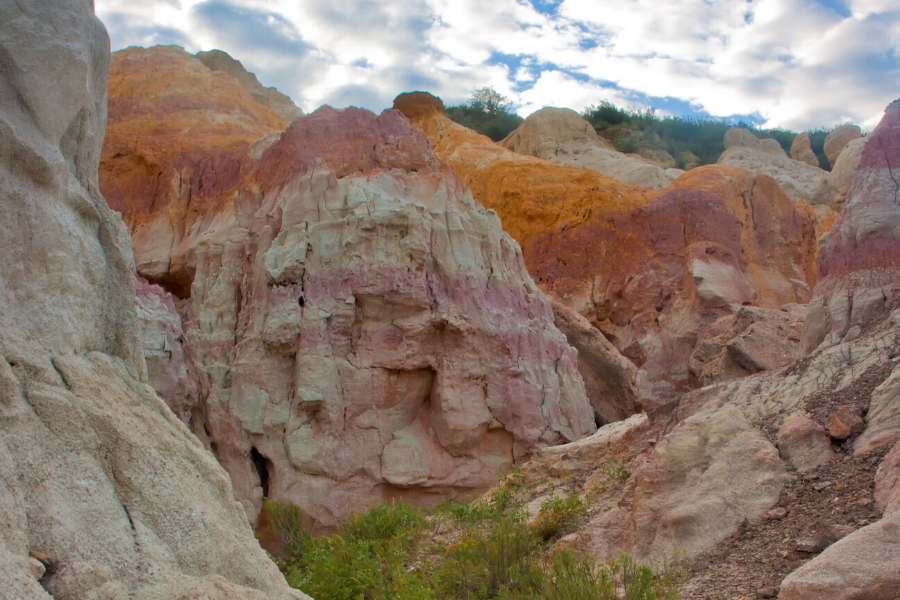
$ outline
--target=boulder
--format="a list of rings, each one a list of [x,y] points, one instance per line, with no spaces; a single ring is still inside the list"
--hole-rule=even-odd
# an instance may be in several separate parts
[[[260,84],[256,76],[245,69],[242,63],[221,50],[199,51],[195,56],[212,71],[220,71],[231,75],[252,96],[255,101],[276,113],[287,125],[297,118],[304,115],[303,111],[298,108],[289,97],[279,91],[274,87],[265,87]]]
[[[146,383],[127,231],[99,193],[97,175],[107,113],[106,88],[110,41],[90,2],[35,0],[26,3],[2,0],[0,4],[0,55],[5,102],[0,105],[0,239],[5,255],[0,267],[0,489],[0,510],[4,524],[0,539],[0,589],[4,598],[48,599],[103,598],[209,598],[242,597],[265,600],[306,598],[288,587],[278,569],[257,544],[243,510],[234,499],[227,474]]]
[[[836,128],[829,133],[826,138],[824,144],[824,151],[829,160],[829,164],[834,167],[844,147],[850,142],[862,137],[861,128],[855,125],[845,125]]]
[[[830,204],[834,204],[839,212],[840,206],[846,200],[853,178],[862,158],[862,150],[868,138],[853,139],[844,147],[831,172],[827,174],[815,191],[810,203],[815,206]]]
[[[812,149],[808,132],[803,132],[795,137],[791,147],[790,155],[793,160],[804,162],[814,167],[819,167],[819,160]]]
[[[789,418],[785,421],[778,433],[778,446],[782,459],[789,464],[796,470],[802,473],[809,472],[822,465],[826,464],[835,458],[835,454],[832,448],[831,440],[822,425],[801,415],[797,415]]]
[[[827,173],[813,164],[789,158],[775,139],[759,139],[749,130],[742,128],[731,128],[725,135],[726,150],[718,159],[718,164],[734,168],[743,168],[753,175],[764,174],[774,178],[790,197],[808,202],[812,200],[815,191]]]
[[[846,204],[830,231],[822,236],[817,261],[819,279],[815,295],[809,304],[801,350],[807,354],[817,347],[837,343],[854,328],[884,317],[898,297],[900,290],[900,240],[895,233],[900,225],[900,205],[897,200],[897,167],[892,165],[900,164],[900,100],[889,105],[880,124],[868,137],[862,152],[861,160],[848,193]]]
[[[695,386],[700,387],[782,367],[794,361],[797,357],[806,307],[802,305],[786,305],[779,310],[754,307],[741,307],[734,316],[722,317],[703,330],[690,360],[690,376]]]
[[[597,428],[573,350],[553,323],[552,307],[526,271],[519,246],[502,230],[498,216],[480,204],[399,111],[389,110],[378,116],[365,110],[324,108],[295,120],[285,132],[265,136],[238,152],[223,157],[213,143],[224,130],[194,140],[194,152],[166,171],[172,183],[154,188],[151,200],[123,206],[125,222],[132,228],[138,258],[138,274],[164,287],[181,318],[184,357],[198,393],[171,400],[186,424],[216,455],[231,476],[234,493],[254,521],[265,497],[297,503],[317,526],[333,527],[350,513],[398,496],[420,503],[434,503],[447,493],[469,494],[490,487],[513,463],[546,446],[579,439]],[[122,188],[114,179],[141,155],[161,155],[173,143],[151,135],[126,151],[104,156],[110,188]],[[210,122],[242,110],[242,87],[216,105],[194,96],[191,106],[204,106]],[[146,61],[190,70],[179,78],[198,78],[198,90],[208,75],[191,67],[190,59],[150,49]],[[140,113],[157,111],[159,94],[147,94],[132,111],[111,115],[109,128],[115,138],[120,124],[129,125]],[[155,231],[175,232],[162,253]],[[136,76],[123,66],[115,75],[127,81]],[[238,128],[234,148],[245,133]]]
[[[531,114],[521,126],[499,143],[518,153],[541,158],[560,165],[592,170],[626,184],[643,185],[659,189],[667,187],[681,172],[677,170],[670,172],[646,159],[632,157],[617,151],[613,145],[595,132],[593,126],[577,113],[569,109],[546,107]]]

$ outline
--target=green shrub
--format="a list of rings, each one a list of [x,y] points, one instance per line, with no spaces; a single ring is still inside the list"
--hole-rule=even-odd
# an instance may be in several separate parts
[[[565,535],[585,512],[585,508],[576,491],[564,499],[553,494],[541,504],[540,510],[530,524],[531,531],[534,535],[543,540],[547,540]]]
[[[466,531],[459,541],[449,547],[445,556],[438,566],[434,576],[439,597],[470,600],[487,600],[504,596],[526,586],[526,577],[537,558],[538,543],[524,522],[523,514],[517,510],[513,515],[501,518],[490,528],[474,528]]]
[[[273,501],[265,498],[263,500],[265,507],[272,519],[275,536],[282,550],[283,554],[280,559],[289,564],[297,563],[302,559],[306,548],[311,538],[309,530],[303,522],[302,513],[299,507],[293,504]]]

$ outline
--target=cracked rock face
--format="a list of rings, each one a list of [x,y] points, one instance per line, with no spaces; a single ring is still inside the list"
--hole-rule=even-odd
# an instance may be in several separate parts
[[[849,335],[853,336],[866,322],[881,316],[900,291],[900,239],[897,234],[900,219],[900,101],[896,101],[887,108],[885,116],[873,133],[867,136],[858,168],[852,180],[845,205],[829,233],[822,236],[817,262],[819,278],[815,296],[810,303],[802,345],[803,352],[810,352],[822,344],[832,345]]]
[[[482,207],[398,110],[377,115],[354,108],[338,111],[325,107],[294,122],[283,135],[265,136],[239,158],[235,180],[215,178],[216,156],[197,155],[195,165],[182,167],[182,183],[206,168],[210,187],[194,184],[186,199],[175,186],[163,187],[150,206],[166,209],[125,211],[125,219],[133,228],[139,273],[176,294],[170,305],[181,315],[183,352],[196,379],[197,396],[167,399],[230,472],[236,496],[255,519],[263,496],[295,502],[320,526],[333,526],[350,512],[400,496],[427,503],[450,491],[466,493],[487,488],[514,462],[543,447],[581,438],[595,429],[593,412],[587,400],[574,351],[554,325],[550,304],[528,276],[518,245],[502,230],[497,214]],[[153,231],[177,231],[171,243],[157,245]],[[130,156],[109,156],[111,173]],[[158,380],[156,387],[178,387]]]
[[[145,382],[146,372],[141,350],[127,232],[98,191],[97,173],[106,118],[106,82],[110,41],[88,2],[0,1],[0,159],[0,241],[5,253],[0,269],[0,513],[0,597],[33,600],[127,599],[176,598],[281,600],[306,598],[290,588],[259,546],[239,504],[234,500],[226,473]],[[44,567],[29,556],[30,551],[54,566],[36,582]]]

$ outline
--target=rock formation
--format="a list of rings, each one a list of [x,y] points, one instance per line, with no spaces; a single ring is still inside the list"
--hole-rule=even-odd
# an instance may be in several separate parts
[[[570,489],[573,480],[589,507],[589,518],[559,544],[596,554],[600,561],[626,550],[656,561],[675,545],[685,549],[694,571],[682,597],[758,595],[786,600],[895,598],[900,585],[900,374],[895,356],[900,343],[900,300],[885,281],[897,281],[892,240],[896,240],[896,186],[890,169],[900,148],[900,100],[891,107],[865,147],[860,168],[833,233],[824,237],[818,263],[825,269],[811,299],[804,339],[837,333],[829,342],[817,345],[809,356],[783,367],[694,390],[648,415],[605,426],[588,439],[540,451],[518,476],[525,489],[543,480],[542,497]],[[780,317],[755,309],[742,309],[735,321],[757,319],[751,327],[774,317],[787,329],[797,330],[789,312]],[[627,481],[619,485],[609,480],[610,464],[624,465]],[[731,340],[740,340],[743,324],[733,323]],[[745,337],[744,358],[759,355]],[[824,316],[826,328],[814,319]]]
[[[812,149],[809,134],[806,132],[802,132],[794,138],[790,151],[790,155],[793,160],[804,162],[814,167],[819,167],[820,165],[818,158]]]
[[[842,150],[831,171],[825,176],[816,189],[810,203],[815,206],[834,205],[839,213],[840,205],[845,202],[855,173],[861,161],[863,148],[868,138],[857,138],[847,143]]]
[[[816,296],[810,303],[803,343],[803,352],[810,352],[820,345],[828,346],[853,337],[872,320],[881,317],[900,292],[900,243],[896,233],[900,220],[900,202],[898,198],[898,168],[900,157],[900,102],[894,102],[888,108],[880,125],[868,138],[862,150],[861,160],[849,190],[845,207],[829,233],[823,235],[817,260],[819,281]]]
[[[522,245],[525,262],[538,284],[601,329],[620,351],[642,369],[642,395],[651,400],[646,407],[669,400],[688,388],[688,362],[701,329],[745,304],[773,308],[792,303],[806,303],[815,282],[814,214],[808,205],[792,202],[772,178],[717,166],[700,167],[684,174],[660,195],[604,178],[587,178],[581,173],[548,162],[513,154],[444,117],[440,101],[425,93],[399,95],[394,104],[423,128],[439,156],[447,160],[472,189],[476,198],[499,213],[505,229]]]
[[[855,125],[846,125],[836,128],[829,133],[824,142],[824,151],[828,159],[831,166],[834,167],[844,147],[850,142],[862,137],[861,128]]]
[[[775,139],[759,139],[749,130],[742,128],[731,128],[725,135],[726,150],[718,159],[718,164],[734,168],[742,168],[754,175],[763,174],[773,177],[790,197],[810,201],[826,172],[811,164],[789,158]]]
[[[578,365],[585,382],[586,393],[599,423],[604,425],[612,422],[624,420],[634,414],[641,412],[639,373],[634,364],[622,356],[611,342],[585,318],[556,299],[551,299],[555,324],[564,334],[569,342],[578,352]]]
[[[597,134],[592,125],[572,110],[549,107],[541,109],[530,115],[520,127],[499,143],[518,153],[541,158],[560,165],[592,170],[627,184],[649,186],[659,190],[667,187],[682,171],[678,169],[664,169],[643,159],[629,156],[617,151],[611,144]]]
[[[220,50],[213,50],[204,52],[198,52],[195,56],[212,71],[222,71],[236,79],[253,98],[257,102],[273,111],[288,125],[304,114],[292,101],[289,97],[280,92],[275,87],[265,87],[261,85],[255,75],[246,71],[241,62],[236,60],[226,53]]]
[[[703,387],[748,376],[757,373],[776,369],[791,363],[798,357],[806,306],[786,305],[779,310],[743,306],[736,314],[722,317],[706,327],[700,334],[689,364],[690,378],[694,387]]]
[[[119,205],[133,234],[139,274],[175,294],[171,301],[146,299],[162,316],[146,320],[151,332],[164,330],[174,307],[181,316],[183,353],[196,389],[180,385],[181,367],[170,363],[157,372],[174,374],[177,381],[157,381],[159,389],[185,389],[185,396],[166,398],[230,473],[236,494],[253,520],[264,495],[298,504],[318,525],[333,526],[348,513],[399,495],[428,503],[451,491],[466,493],[487,488],[514,462],[545,446],[578,439],[596,429],[574,353],[554,324],[550,304],[528,276],[518,245],[503,232],[497,214],[480,206],[448,167],[436,158],[424,136],[396,110],[377,115],[354,108],[338,111],[325,107],[295,121],[284,133],[269,135],[224,158],[201,129],[191,150],[163,172],[169,183]],[[103,185],[115,191],[129,185],[115,179],[144,155],[156,156],[172,143],[153,136],[137,139],[129,152],[114,143],[106,144]],[[157,92],[143,95],[148,106],[110,114],[110,138],[144,112],[159,110]],[[205,110],[211,124],[240,111],[245,93],[241,87]],[[152,60],[189,67],[191,59],[172,60],[167,49],[151,49]],[[248,129],[264,134],[264,116],[246,120]],[[117,90],[136,75],[122,66]],[[182,78],[209,76],[189,70]],[[233,147],[244,142],[240,129]],[[203,97],[185,105],[202,106]]]
[[[1,0],[0,5],[0,94],[0,239],[5,255],[0,267],[0,508],[4,524],[0,539],[0,596],[27,600],[123,598],[272,599],[306,598],[290,588],[255,540],[243,510],[234,499],[227,474],[147,384],[136,311],[129,240],[120,218],[108,208],[98,189],[97,173],[107,112],[105,96],[110,42],[90,3],[35,0],[26,3]]]

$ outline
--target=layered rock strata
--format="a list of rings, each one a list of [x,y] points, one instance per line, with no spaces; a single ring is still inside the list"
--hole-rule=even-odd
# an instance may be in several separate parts
[[[423,135],[396,110],[377,115],[354,108],[338,111],[325,107],[296,121],[282,134],[265,136],[230,163],[216,154],[198,153],[171,177],[182,185],[161,186],[146,200],[121,207],[133,233],[139,273],[175,294],[170,304],[181,315],[183,348],[198,392],[167,399],[231,474],[235,492],[252,519],[258,514],[262,496],[295,502],[320,526],[333,526],[352,511],[399,496],[429,503],[450,492],[466,493],[490,487],[509,466],[545,446],[578,439],[596,429],[573,350],[553,324],[552,308],[525,270],[519,246],[503,232],[497,214],[480,206],[449,168],[435,157]],[[133,162],[133,154],[105,154],[108,175]],[[131,123],[133,113],[111,116],[109,129],[115,138],[119,123]],[[155,154],[159,138],[141,139],[137,153]],[[158,318],[152,330],[165,329],[166,318]],[[161,244],[159,231],[176,233]],[[162,382],[157,387],[178,388],[177,382]],[[171,364],[160,372],[182,373]],[[199,136],[198,147],[213,149]]]
[[[887,109],[884,119],[867,140],[862,150],[859,166],[852,180],[845,207],[830,232],[823,236],[817,262],[820,281],[815,297],[810,304],[802,350],[810,352],[820,345],[832,345],[846,338],[851,338],[874,319],[880,318],[900,292],[900,242],[896,233],[900,220],[900,169],[900,102],[894,102]]]
[[[234,500],[228,475],[149,387],[141,346],[127,234],[118,215],[108,208],[98,189],[97,174],[107,112],[106,93],[109,41],[89,2],[23,2],[0,1],[0,95],[0,239],[5,255],[0,267],[0,500],[4,526],[0,536],[0,589],[4,598],[76,600],[101,598],[298,599],[306,597],[290,588],[257,543],[241,506]]]
[[[526,264],[539,285],[601,329],[620,351],[642,369],[641,392],[651,407],[689,389],[688,363],[701,330],[720,317],[731,315],[743,304],[776,309],[786,304],[808,302],[815,279],[815,214],[804,202],[793,202],[772,178],[717,166],[700,167],[684,174],[661,193],[625,185],[606,178],[587,179],[577,171],[507,151],[444,117],[441,101],[426,93],[399,95],[394,104],[424,129],[436,151],[467,181],[482,204],[497,210],[507,231],[521,243]]]
[[[718,159],[718,164],[734,168],[742,168],[754,175],[763,174],[773,177],[790,197],[810,202],[814,195],[816,189],[827,173],[815,165],[799,160],[791,160],[775,139],[759,139],[749,130],[742,128],[731,128],[725,135],[726,150]]]
[[[541,158],[560,165],[592,170],[626,184],[650,186],[656,189],[664,189],[684,171],[677,169],[664,169],[645,160],[619,152],[607,141],[598,135],[591,124],[572,110],[549,107],[533,112],[521,126],[499,143],[518,153]]]
[[[524,487],[544,480],[543,497],[579,480],[590,518],[561,543],[606,559],[625,549],[655,561],[676,544],[691,557],[705,553],[701,567],[720,560],[719,571],[740,575],[753,572],[753,565],[735,564],[712,549],[756,544],[746,530],[777,530],[780,519],[793,519],[792,526],[822,534],[808,540],[783,539],[781,557],[804,564],[764,594],[785,600],[895,598],[900,579],[897,567],[900,551],[900,376],[896,356],[900,341],[900,298],[883,290],[880,276],[889,274],[896,254],[889,252],[897,230],[891,216],[896,207],[891,165],[900,139],[900,103],[894,103],[866,145],[861,165],[833,234],[824,237],[819,261],[828,268],[814,290],[803,335],[821,335],[820,311],[845,317],[857,293],[879,301],[849,332],[847,320],[834,323],[835,338],[816,347],[810,355],[787,366],[695,390],[646,417],[634,418],[602,428],[593,437],[539,452],[519,476]],[[854,478],[853,463],[867,471],[877,465],[872,498],[868,487],[844,494],[841,480],[823,480],[817,470],[827,466]],[[797,496],[783,493],[789,483],[796,492],[800,483],[810,491],[804,507],[818,506],[824,521],[807,523]],[[685,593],[698,598],[720,591],[706,580],[705,589],[690,581]],[[628,477],[622,486],[610,482],[610,465],[623,465]],[[867,517],[848,522],[841,515],[852,510]]]

